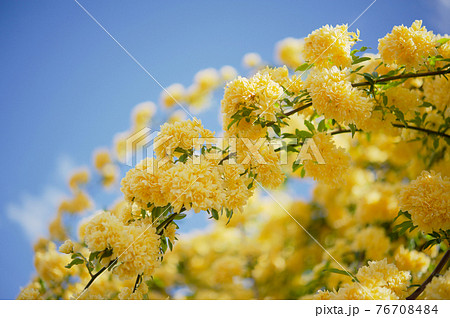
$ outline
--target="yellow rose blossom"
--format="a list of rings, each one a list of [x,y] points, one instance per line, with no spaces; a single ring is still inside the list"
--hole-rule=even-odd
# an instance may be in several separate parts
[[[172,223],[170,223],[164,230],[164,236],[168,238],[173,244],[175,243],[176,233],[177,228],[176,224]]]
[[[179,103],[183,103],[185,98],[185,89],[183,85],[178,83],[171,85],[161,92],[160,99],[160,103],[164,106],[168,108],[172,108],[175,104]]]
[[[275,53],[276,58],[283,64],[285,64],[289,67],[295,70],[299,66],[305,62],[302,57],[302,53],[304,45],[304,40],[300,39],[290,38],[291,37],[283,39],[276,44]]]
[[[224,65],[220,70],[220,74],[223,81],[226,82],[233,80],[236,78],[238,73],[234,67],[228,65]]]
[[[59,252],[66,254],[69,254],[73,252],[74,245],[72,241],[70,240],[66,240],[59,248]]]
[[[440,299],[444,300],[448,300],[450,297],[450,269],[447,270],[443,275],[434,277],[430,283],[427,286],[424,292],[424,299],[440,300]]]
[[[262,62],[261,56],[257,53],[248,53],[244,55],[242,62],[245,67],[250,68],[255,68],[259,66]]]
[[[133,131],[137,131],[142,129],[146,127],[151,119],[154,115],[156,112],[156,105],[152,102],[144,102],[137,105],[133,108],[132,115],[132,123]]]
[[[203,127],[200,120],[195,118],[192,120],[188,120],[180,122],[176,122],[171,124],[167,123],[161,126],[158,136],[154,139],[154,144],[158,144],[154,150],[158,159],[162,159],[167,156],[171,158],[174,154],[178,156],[181,154],[174,152],[178,147],[188,151],[194,149],[194,140],[200,138],[213,138],[215,133]]]
[[[432,31],[427,31],[426,27],[422,27],[422,20],[416,20],[409,29],[403,25],[395,26],[392,31],[383,38],[379,40],[378,50],[384,63],[389,64],[395,63],[399,65],[405,65],[409,69],[414,68],[418,69],[426,60],[430,56],[437,55],[436,44],[436,38]]]
[[[162,171],[171,167],[168,163],[163,165],[160,167],[154,158],[148,158],[143,160],[134,168],[128,171],[126,175],[121,182],[121,190],[128,202],[133,202],[142,208],[147,209],[148,205],[152,204],[156,206],[165,206],[168,202],[166,198],[162,193],[160,181]]]
[[[312,160],[305,160],[304,165],[306,176],[314,178],[315,180],[329,185],[333,187],[337,187],[342,185],[346,182],[343,177],[350,165],[350,157],[343,148],[337,148],[334,143],[332,136],[328,135],[325,133],[319,133],[313,136],[313,140],[317,147],[321,156],[322,156],[325,163],[324,165],[314,161],[318,160],[312,156]]]
[[[162,194],[163,192],[167,200],[174,207],[174,211],[179,212],[183,206],[188,210],[192,208],[196,212],[212,208],[220,211],[225,198],[222,182],[217,164],[210,161],[204,157],[200,157],[198,162],[193,162],[192,158],[188,159],[186,163],[179,163],[171,167],[162,173],[160,181]]]
[[[112,160],[109,151],[106,149],[98,149],[94,152],[93,159],[94,165],[97,170],[98,170],[102,169],[105,165],[111,163]]]
[[[353,249],[359,251],[364,251],[367,259],[375,260],[375,261],[383,259],[388,251],[390,246],[390,242],[388,237],[387,237],[383,228],[374,226],[370,226],[360,231],[356,234],[355,239],[353,243]]]
[[[436,106],[438,110],[443,111],[450,108],[450,93],[449,95],[450,87],[450,81],[443,76],[440,76],[432,78],[425,78],[423,87],[424,91],[424,100]]]
[[[341,123],[353,123],[357,125],[369,117],[374,104],[369,97],[365,96],[363,92],[357,89],[352,87],[350,82],[346,79],[347,75],[347,70],[339,70],[335,65],[330,69],[321,69],[312,71],[308,76],[305,82],[305,86],[312,98],[313,106],[319,114],[323,114],[328,119],[334,119]]]
[[[410,184],[403,187],[399,196],[400,210],[407,211],[411,214],[412,222],[419,227],[422,231],[427,232],[438,231],[439,229],[446,230],[450,229],[450,179],[434,172],[422,171],[419,177],[411,182]]]
[[[414,250],[408,250],[401,246],[395,251],[394,257],[396,266],[401,270],[408,270],[413,273],[420,275],[424,273],[428,270],[430,263],[430,257],[424,253]]]
[[[350,66],[352,60],[350,54],[351,48],[358,39],[358,35],[353,32],[348,32],[348,28],[347,25],[338,25],[334,27],[326,25],[321,28],[314,31],[305,38],[303,51],[304,59],[318,67],[327,67],[333,65],[341,67],[346,67]]]
[[[72,190],[74,190],[78,189],[80,185],[88,183],[90,178],[89,171],[86,169],[82,169],[73,173],[69,180],[69,185]]]

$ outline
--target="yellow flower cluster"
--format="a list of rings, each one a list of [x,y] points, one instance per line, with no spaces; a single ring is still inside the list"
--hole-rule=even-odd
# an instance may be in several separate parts
[[[350,157],[343,148],[335,146],[332,136],[328,135],[325,133],[318,133],[312,137],[318,149],[320,154],[325,162],[325,164],[321,164],[312,160],[306,160],[304,164],[304,168],[307,176],[313,178],[317,181],[324,183],[333,187],[337,187],[342,186],[345,182],[344,175],[350,166]]]
[[[178,212],[184,207],[188,210],[192,208],[196,212],[213,208],[219,212],[225,199],[225,195],[223,188],[222,180],[217,165],[204,157],[200,157],[200,163],[195,163],[193,158],[189,158],[186,163],[179,163],[166,170],[160,178],[161,190],[167,200],[174,208],[174,212]]]
[[[112,161],[111,155],[107,149],[99,149],[94,152],[93,158],[94,166],[102,177],[102,184],[106,187],[112,186],[117,179],[118,173],[118,169],[116,165]],[[135,115],[136,120],[135,122],[136,128],[141,127],[140,129],[144,128],[149,119],[148,118],[152,115],[148,115],[146,107],[139,107],[139,108]],[[144,114],[140,113],[144,111]],[[143,104],[137,105],[139,106]]]
[[[389,107],[394,106],[401,110],[404,114],[407,119],[414,118],[415,111],[418,111],[418,106],[421,104],[417,90],[410,89],[400,86],[397,86],[387,89],[385,93],[388,99],[388,103],[387,106]]]
[[[170,158],[175,155],[181,153],[176,153],[176,148],[181,148],[185,150],[193,150],[194,146],[194,140],[200,138],[213,138],[215,133],[203,127],[200,120],[194,118],[193,120],[189,120],[177,122],[171,124],[167,123],[161,126],[158,136],[154,140],[155,149],[154,150],[157,158],[162,159],[167,156]]]
[[[408,211],[411,215],[413,223],[426,233],[440,230],[438,229],[446,230],[450,229],[450,179],[447,177],[442,177],[440,173],[437,174],[433,171],[423,171],[420,176],[402,189],[399,197],[400,209],[404,211]]]
[[[255,139],[263,135],[264,130],[252,128],[254,129],[247,132],[247,128],[254,125],[250,123],[245,124],[243,119],[239,124],[235,124],[229,129],[228,127],[233,120],[231,117],[239,110],[245,107],[255,106],[257,108],[251,113],[257,116],[269,121],[275,120],[278,106],[277,102],[283,95],[283,89],[271,75],[273,74],[274,78],[279,78],[279,72],[273,72],[271,74],[267,71],[257,73],[249,79],[240,77],[226,85],[224,96],[221,102],[224,121],[224,130],[233,135]]]
[[[59,251],[62,253],[67,254],[71,254],[73,251],[74,245],[72,241],[71,240],[67,240],[59,247]]]
[[[368,266],[361,267],[356,275],[359,281],[352,283],[343,285],[338,292],[325,292],[316,296],[317,299],[348,300],[379,300],[386,299],[394,300],[404,297],[404,296],[411,277],[408,271],[399,271],[395,265],[388,263],[386,259],[382,259],[384,260],[369,262]]]
[[[394,257],[396,266],[401,270],[406,270],[412,273],[420,275],[426,272],[430,265],[431,261],[429,256],[422,252],[414,250],[410,250],[406,249],[401,245],[395,252]]]
[[[321,28],[312,32],[312,33],[305,38],[303,51],[304,59],[318,67],[328,67],[332,65],[340,67],[349,67],[352,61],[350,53],[351,48],[358,39],[358,35],[353,32],[348,32],[348,28],[347,25],[338,25],[334,27],[326,25]]]
[[[135,278],[137,274],[142,274],[146,277],[150,277],[159,263],[159,256],[160,237],[156,233],[156,228],[137,221],[127,225],[122,222],[114,215],[106,211],[102,211],[96,215],[83,227],[84,241],[91,252],[103,251],[108,248],[112,250],[112,255],[107,259],[102,260],[105,265],[117,258],[117,267],[114,267],[113,272],[122,280]]]
[[[63,211],[71,213],[76,213],[84,211],[92,207],[92,202],[90,198],[85,192],[81,191],[77,191],[75,194],[74,198],[62,201],[59,207],[59,211]]]
[[[313,102],[313,106],[319,114],[323,114],[325,118],[334,119],[340,123],[352,123],[357,125],[365,121],[370,115],[373,105],[372,101],[361,91],[352,87],[350,82],[346,79],[347,75],[346,70],[339,70],[335,65],[332,68],[316,69],[309,74],[305,82],[305,86],[310,94]]]
[[[86,169],[81,169],[73,173],[69,180],[69,186],[71,190],[75,191],[79,189],[81,185],[88,183],[90,178],[89,171]]]
[[[218,88],[219,85],[235,78],[238,72],[233,67],[226,65],[219,70],[219,71],[213,68],[209,68],[201,70],[195,74],[192,85],[186,88],[181,84],[177,83],[171,85],[163,90],[160,97],[160,103],[164,106],[170,108],[177,104],[186,104],[191,106],[195,109],[198,110],[211,104],[211,96],[213,91]]]
[[[431,78],[425,79],[423,84],[424,96],[424,100],[436,106],[438,110],[444,112],[450,108],[450,93],[449,95],[450,87],[450,81],[446,78],[442,76]],[[447,114],[446,117],[450,117]]]
[[[368,192],[363,195],[359,200],[355,216],[361,223],[365,223],[367,224],[379,221],[382,222],[392,222],[397,215],[398,211],[398,200],[395,194],[394,188],[385,183],[381,184],[377,184],[371,188]]]
[[[46,247],[46,249],[36,251],[34,262],[35,267],[38,274],[41,279],[46,282],[50,284],[60,283],[68,273],[65,267],[70,261],[70,256],[61,254],[56,251],[56,246],[53,242],[49,242]]]
[[[299,66],[304,63],[303,57],[302,56],[304,44],[304,39],[286,38],[276,44],[275,54],[277,59],[282,63],[295,70]]]
[[[364,251],[366,258],[372,260],[377,261],[383,259],[388,251],[390,246],[390,241],[388,237],[387,237],[383,228],[374,226],[370,226],[363,229],[356,234],[354,240],[353,245],[353,249],[357,251]]]
[[[436,44],[436,38],[432,31],[427,31],[426,27],[422,27],[422,20],[416,20],[409,29],[403,25],[395,26],[392,31],[383,38],[379,40],[378,50],[384,63],[391,64],[405,65],[409,69],[414,68],[418,69],[426,60],[430,56],[437,55]]]
[[[149,102],[144,102],[137,105],[133,108],[132,115],[131,114],[132,122],[132,127],[133,131],[138,131],[146,127],[155,114],[156,112],[156,106],[153,102],[147,101]],[[98,166],[97,169],[99,169]]]
[[[262,58],[261,57],[258,53],[251,52],[246,54],[245,54],[242,60],[242,63],[245,67],[250,68],[256,68],[260,66],[262,62]]]
[[[155,159],[146,159],[128,172],[122,182],[122,190],[128,202],[133,202],[146,210],[151,203],[155,206],[166,206],[169,202],[177,213],[184,207],[188,210],[192,208],[196,212],[209,209],[221,210],[222,206],[232,209],[241,209],[251,195],[251,191],[247,189],[248,178],[240,175],[245,169],[240,165],[220,166],[203,156],[195,159],[190,157],[185,163],[180,162],[176,164],[166,164],[159,168],[154,168],[157,163]]]

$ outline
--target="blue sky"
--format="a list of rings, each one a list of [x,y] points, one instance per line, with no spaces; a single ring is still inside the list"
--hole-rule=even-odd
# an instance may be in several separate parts
[[[0,126],[2,175],[0,179],[0,299],[16,298],[20,286],[26,285],[34,271],[31,239],[45,230],[45,221],[55,213],[54,208],[58,198],[69,193],[64,181],[72,168],[82,165],[89,165],[92,151],[97,147],[111,145],[112,135],[129,128],[129,115],[133,106],[144,101],[158,101],[161,88],[120,49],[115,42],[89,18],[73,0],[3,0],[0,4],[0,31],[2,72],[0,78],[1,122]],[[303,37],[324,24],[352,23],[373,0],[337,1],[150,1],[80,0],[81,4],[165,87],[177,81],[188,86],[197,70],[209,67],[219,68],[224,65],[232,65],[245,75],[241,65],[242,56],[248,52],[259,52],[265,61],[273,61],[274,43],[286,37]],[[433,1],[379,0],[350,28],[360,30],[364,45],[376,48],[378,39],[391,30],[393,25],[405,24],[409,26],[416,19],[422,19],[427,27],[437,33],[450,33],[449,21],[450,5],[448,0]],[[217,110],[220,92],[213,109],[199,115],[207,128],[218,131]]]

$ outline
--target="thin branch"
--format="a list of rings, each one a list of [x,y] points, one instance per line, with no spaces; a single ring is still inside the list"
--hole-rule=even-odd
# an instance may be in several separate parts
[[[450,138],[450,135],[446,134],[443,132],[439,132],[423,128],[414,126],[399,124],[392,124],[394,127],[410,129],[419,131],[424,132],[430,134],[434,134],[443,137]]]
[[[374,80],[373,83],[374,84],[382,83],[400,79],[414,78],[419,77],[424,77],[437,75],[441,75],[445,74],[450,73],[450,69],[445,69],[447,70],[434,71],[418,73],[410,73],[404,74],[388,77],[382,78],[378,80]],[[373,84],[369,82],[362,82],[360,83],[353,83],[352,86],[355,87],[368,86]]]
[[[437,274],[439,274],[447,262],[450,258],[450,248],[444,255],[436,267],[427,279],[409,296],[405,299],[410,300],[415,300],[424,291],[426,287]]]
[[[157,226],[156,230],[158,235],[162,235],[164,230],[169,224],[171,222],[174,220],[177,214],[178,213],[174,213],[171,215],[165,220],[160,224]]]
[[[105,266],[99,270],[96,274],[92,275],[91,278],[85,287],[84,290],[86,290],[90,287],[97,277],[101,275],[104,271],[114,264],[117,260],[117,258],[113,260],[106,266]]]
[[[142,281],[142,275],[140,274],[138,274],[136,279],[134,287],[132,293],[134,293],[140,285]]]

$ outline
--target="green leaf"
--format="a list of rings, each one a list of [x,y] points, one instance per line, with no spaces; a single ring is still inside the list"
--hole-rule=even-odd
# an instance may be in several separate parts
[[[304,178],[306,173],[305,169],[303,166],[301,173],[301,178]]]
[[[371,58],[369,57],[360,57],[355,59],[354,59],[352,63],[353,65],[361,63],[365,61],[371,60]]]
[[[324,269],[324,271],[335,273],[351,277],[354,280],[359,283],[359,280],[352,274],[346,271],[337,269],[335,268],[327,268],[329,269]]]
[[[278,136],[280,136],[281,132],[281,130],[279,126],[277,125],[273,125],[271,126],[273,130],[276,134]]]
[[[213,218],[217,220],[219,219],[219,215],[217,210],[213,209],[210,210],[212,211],[210,211]]]
[[[181,213],[177,214],[174,218],[174,220],[179,220],[184,219],[187,215],[183,213]]]
[[[307,70],[311,67],[308,63],[305,63],[303,64],[298,67],[297,67],[295,71],[299,71],[303,72]]]
[[[80,258],[76,258],[72,260],[69,264],[65,266],[65,268],[69,268],[69,270],[72,266],[82,264],[84,263],[84,260]]]
[[[318,125],[318,131],[321,132],[326,131],[327,129],[326,125],[326,121],[324,118]]]
[[[355,133],[357,130],[357,129],[356,125],[352,124],[350,124],[348,125],[351,130],[352,138],[354,137]]]
[[[304,123],[307,128],[312,132],[310,133],[314,133],[315,132],[315,128],[313,124],[309,121],[308,120],[304,120]]]

